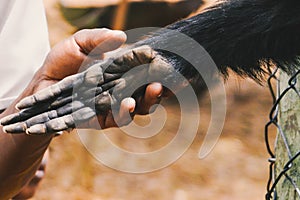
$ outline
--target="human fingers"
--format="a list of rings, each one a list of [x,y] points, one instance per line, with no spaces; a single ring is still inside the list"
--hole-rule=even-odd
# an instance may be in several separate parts
[[[138,102],[138,104],[135,113],[138,114],[147,114],[153,112],[155,107],[153,107],[154,105],[159,103],[163,92],[163,87],[160,83],[156,82],[149,84],[146,88],[144,96],[142,96]]]
[[[118,127],[123,126],[129,124],[132,120],[133,116],[132,113],[134,112],[136,104],[136,102],[133,98],[130,97],[126,98],[121,101],[120,108],[116,116],[114,113],[110,111],[107,116],[105,120],[105,127],[103,128],[114,127]]]

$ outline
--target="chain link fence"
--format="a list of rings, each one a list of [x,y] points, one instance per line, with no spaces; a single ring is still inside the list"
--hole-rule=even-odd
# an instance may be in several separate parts
[[[299,143],[300,141],[295,141],[291,142],[288,138],[289,136],[286,132],[285,128],[279,119],[280,115],[279,116],[280,111],[279,107],[282,102],[287,99],[283,99],[290,93],[294,92],[297,99],[296,101],[300,100],[300,94],[299,87],[297,87],[297,79],[300,80],[300,70],[294,72],[290,77],[286,88],[280,88],[279,80],[277,76],[278,74],[278,68],[274,68],[268,67],[270,75],[268,79],[268,84],[273,100],[273,105],[269,114],[269,120],[265,127],[265,140],[267,149],[270,156],[269,161],[269,179],[267,185],[267,192],[265,196],[265,200],[270,200],[283,199],[281,198],[287,199],[287,197],[279,197],[278,192],[279,183],[285,178],[284,184],[289,184],[289,187],[293,189],[293,199],[300,199],[300,188],[299,181],[297,185],[297,178],[300,177],[295,177],[295,173],[289,173],[293,170],[297,172],[300,166],[295,163],[299,162],[300,156],[300,148],[292,151],[291,148],[296,146],[292,143]],[[287,162],[284,163],[282,168],[278,169],[277,163],[281,159],[275,151],[276,148],[271,136],[272,128],[274,126],[277,130],[277,135],[276,142],[280,138],[283,142],[284,150],[288,157]],[[277,82],[277,87],[273,87],[273,82]],[[299,130],[294,130],[298,133],[299,133]]]

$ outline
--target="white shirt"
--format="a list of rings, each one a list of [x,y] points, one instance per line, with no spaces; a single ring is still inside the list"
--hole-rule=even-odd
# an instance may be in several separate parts
[[[1,0],[0,7],[0,110],[6,108],[25,88],[32,78],[36,70],[42,65],[45,58],[50,49],[48,37],[48,32],[46,18],[42,0]]]

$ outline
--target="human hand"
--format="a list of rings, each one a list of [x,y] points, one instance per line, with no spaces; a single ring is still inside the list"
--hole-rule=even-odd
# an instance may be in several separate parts
[[[81,31],[57,45],[53,49],[49,54],[43,66],[39,72],[37,77],[39,78],[38,85],[36,90],[40,90],[57,82],[66,76],[77,73],[82,63],[86,59],[90,61],[101,58],[105,52],[110,51],[119,47],[125,41],[126,37],[121,31],[113,31],[106,29],[95,29],[93,30],[87,30]],[[94,127],[94,123],[100,123],[101,128],[106,128],[116,126],[116,118],[119,123],[117,125],[122,125],[126,124],[132,119],[128,117],[128,112],[138,114],[146,114],[151,106],[156,103],[157,103],[162,92],[162,86],[158,83],[155,83],[148,85],[143,96],[139,98],[137,102],[132,98],[130,97],[122,99],[118,115],[113,117],[111,112],[102,113],[95,117],[89,119],[88,122],[82,123],[83,128]],[[9,120],[9,123],[26,120],[27,122],[21,122],[21,124],[15,124],[15,127],[7,126],[3,129],[7,132],[23,132],[32,125],[44,123],[40,118],[36,121],[32,119],[29,124],[27,119],[28,119],[42,111],[39,104],[35,109],[23,112],[22,118],[17,114],[7,117],[0,122],[5,125]],[[65,123],[64,119],[58,119],[62,122]],[[51,89],[46,92],[49,96],[49,91],[52,92]],[[68,127],[61,130],[63,130],[75,127]],[[50,120],[48,115],[46,121]],[[33,121],[34,121],[34,124],[30,124]]]

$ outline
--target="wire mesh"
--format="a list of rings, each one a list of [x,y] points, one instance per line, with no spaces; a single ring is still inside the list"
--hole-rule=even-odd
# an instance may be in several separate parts
[[[296,88],[297,78],[299,81],[300,74],[300,70],[294,72],[290,77],[288,81],[288,85],[285,89],[280,88],[279,80],[277,77],[278,72],[278,68],[272,69],[270,66],[268,69],[270,73],[268,80],[268,84],[273,101],[273,105],[269,114],[269,120],[265,126],[265,141],[268,152],[270,156],[269,161],[269,179],[267,185],[267,192],[265,196],[265,200],[275,200],[279,198],[276,189],[280,180],[285,178],[294,190],[294,196],[300,199],[300,191],[299,186],[296,182],[295,177],[288,173],[292,168],[300,167],[294,164],[300,157],[300,150],[293,154],[291,150],[291,143],[288,142],[287,137],[280,123],[279,118],[279,106],[284,97],[290,92],[295,92],[297,97],[300,101],[300,91]],[[271,126],[275,126],[277,130],[277,137],[281,137],[281,138],[284,143],[284,147],[288,156],[288,161],[284,165],[284,166],[278,174],[278,168],[275,174],[277,160],[282,158],[276,158],[275,149],[272,145],[271,142],[270,132]],[[277,82],[277,87],[273,89],[272,84],[274,81]]]

